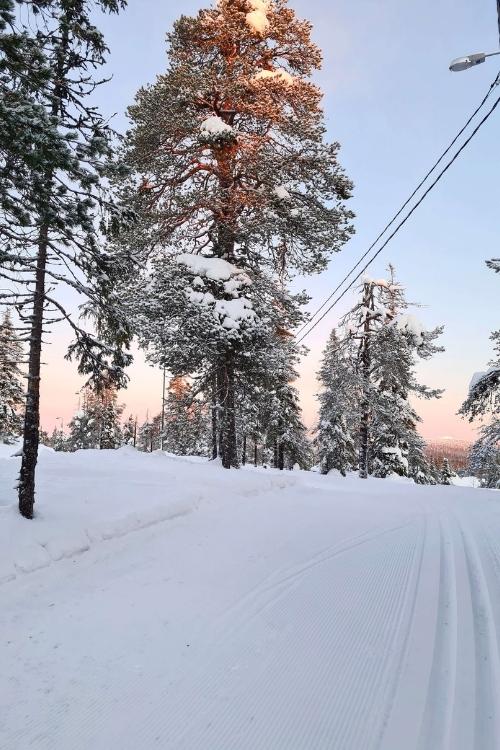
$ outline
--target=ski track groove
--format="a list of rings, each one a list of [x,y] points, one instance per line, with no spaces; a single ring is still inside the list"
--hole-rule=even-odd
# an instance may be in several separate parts
[[[363,680],[351,680],[351,689],[338,690],[338,686],[348,682],[356,650],[363,641],[346,618],[342,628],[335,632],[335,640],[344,644],[340,652],[332,651],[338,662],[332,661],[332,653],[325,652],[319,670],[315,672],[315,683],[324,685],[320,678],[326,673],[333,673],[339,677],[330,685],[336,696],[329,692],[316,694],[312,684],[308,704],[301,703],[299,714],[292,716],[286,711],[289,699],[286,691],[272,694],[273,715],[285,717],[281,722],[274,721],[270,727],[263,722],[261,732],[247,717],[264,709],[269,699],[269,690],[283,664],[293,673],[293,681],[305,685],[311,680],[310,665],[302,659],[302,672],[295,673],[298,650],[292,650],[292,661],[288,657],[289,644],[280,643],[271,660],[258,669],[252,680],[252,693],[245,693],[245,700],[238,702],[228,699],[222,711],[219,703],[202,712],[202,717],[210,712],[212,719],[210,726],[199,726],[203,719],[189,727],[185,716],[179,717],[179,726],[160,747],[191,750],[232,750],[236,748],[268,748],[290,750],[313,746],[317,748],[351,748],[355,750],[369,745],[369,727],[355,719],[374,709],[381,677],[380,664],[376,658],[363,671]],[[399,593],[384,611],[384,619],[393,625],[385,634],[385,649],[391,651],[393,639],[399,625],[399,615],[406,592],[406,585],[394,586],[399,574],[405,584],[410,573],[415,550],[415,538],[405,534],[403,540],[383,548],[391,562],[383,567],[383,577],[375,565],[369,565],[367,573],[359,580],[359,570],[348,568],[343,588],[348,604],[353,598],[359,602],[359,619],[370,634],[372,621],[384,596],[396,589]],[[299,621],[301,630],[299,645],[306,643],[312,651],[321,645],[321,636],[331,631],[331,607],[324,606],[320,620]],[[215,679],[211,669],[193,700],[195,707],[200,699],[209,700],[215,684],[224,683]],[[324,741],[318,736],[311,737],[311,709],[319,704],[323,706],[322,716]],[[324,579],[319,578],[309,590],[314,599],[328,598]],[[282,598],[273,614],[274,619],[285,619],[290,604]],[[252,652],[252,645],[247,642],[245,656]],[[239,693],[236,685],[231,691],[232,698]],[[367,554],[369,547],[365,545],[363,549]],[[226,672],[219,664],[219,672]],[[163,732],[160,724],[156,732]]]
[[[474,626],[475,660],[475,699],[474,750],[498,750],[500,745],[500,666],[498,648],[498,641],[493,612],[493,607],[487,581],[487,575],[475,540],[459,518],[459,524],[463,542],[469,577]]]
[[[367,545],[387,535],[413,527],[415,522],[410,520],[394,527],[372,530],[343,541],[331,548],[324,550],[300,565],[291,566],[292,573],[263,589],[257,586],[257,591],[250,594],[251,600],[274,590],[286,582],[291,588],[315,568],[359,547]],[[53,709],[49,716],[44,717],[53,729],[40,733],[35,720],[27,718],[27,722],[14,739],[20,742],[8,750],[23,750],[27,747],[45,748],[52,750],[54,733],[60,736],[56,728],[64,725],[64,719],[70,708],[68,704],[62,703]],[[114,706],[103,706],[101,701],[91,700],[85,715],[85,724],[92,729],[92,738],[87,736],[83,738],[73,734],[64,738],[63,748],[88,750],[90,746],[95,750],[99,750],[110,747],[107,743],[101,744],[97,738],[101,736],[101,730],[107,723],[107,716],[114,711]],[[198,690],[189,699],[194,703],[201,695],[210,696],[213,686],[213,671],[220,671],[220,653],[213,656],[213,663],[205,671],[205,679],[198,683]],[[249,625],[253,620],[282,599],[288,591],[280,591],[277,598],[265,602],[258,613],[250,612],[244,621],[238,626],[231,625],[230,631],[234,632],[238,627]],[[245,652],[238,652],[238,661],[248,660],[249,656],[255,657],[253,644],[247,642]],[[370,576],[366,576],[364,587],[369,592],[372,584],[377,582],[377,573],[375,565]],[[183,733],[181,729],[181,735],[176,737],[176,744],[157,745],[166,748],[180,748],[179,742]],[[401,560],[387,567],[391,574],[397,573]],[[137,699],[136,694],[132,691],[127,703],[135,704]],[[155,723],[156,709],[147,723],[150,727]],[[218,633],[219,638],[227,638],[231,634],[227,631]],[[223,746],[218,744],[210,746],[210,750],[222,750]],[[168,687],[164,699],[166,705],[170,700],[169,691]],[[121,748],[129,747],[125,736]],[[189,723],[189,717],[185,717],[181,723]],[[151,747],[156,746],[153,737]],[[269,675],[275,670],[267,669]],[[311,629],[315,628],[316,624],[312,622]],[[136,745],[131,745],[132,750],[136,750]],[[247,609],[250,602],[246,601]],[[124,708],[126,714],[126,704]]]
[[[371,750],[383,750],[384,733],[398,689],[404,689],[403,668],[409,646],[409,635],[419,587],[427,585],[421,574],[428,525],[425,512],[393,527],[372,529],[328,547],[300,563],[274,571],[221,615],[212,632],[187,655],[183,677],[166,683],[161,693],[137,692],[132,679],[129,685],[110,685],[121,696],[120,711],[132,724],[118,736],[108,734],[116,704],[85,695],[85,713],[65,730],[65,719],[75,708],[65,701],[53,707],[42,726],[28,716],[24,725],[11,739],[7,750],[109,750],[110,746],[126,750]],[[420,750],[454,750],[454,736],[460,729],[457,677],[461,656],[460,606],[470,608],[473,636],[471,652],[475,698],[471,711],[473,744],[469,750],[500,750],[500,668],[498,632],[494,622],[500,606],[493,598],[500,590],[500,546],[493,535],[500,532],[500,523],[486,529],[471,510],[465,523],[458,511],[446,510],[434,515],[439,528],[439,575],[435,632],[428,685],[418,687],[426,691],[419,737],[410,737],[408,746]],[[291,712],[287,683],[302,684],[300,704]],[[304,610],[294,610],[293,591],[302,586],[306,588]],[[457,569],[467,572],[460,599],[458,593]],[[197,657],[212,648],[213,654],[200,666]],[[272,721],[260,721],[271,703]],[[355,679],[356,665],[362,664],[362,679]],[[305,647],[311,652],[311,661],[300,657]],[[189,693],[182,691],[186,677]],[[349,562],[351,551],[358,555]],[[356,612],[355,623],[348,615]]]
[[[415,524],[415,519],[411,516],[407,521],[388,528],[377,527],[339,542],[332,547],[328,547],[299,564],[283,568],[270,574],[267,578],[242,597],[238,602],[223,613],[220,618],[220,623],[225,623],[231,615],[231,620],[237,620],[238,614],[242,618],[230,626],[235,629],[247,622],[247,610],[254,601],[270,594],[270,599],[265,599],[258,610],[252,609],[251,617],[255,617],[262,613],[268,606],[272,606],[277,598],[284,594],[315,567],[321,565],[338,556],[351,551],[359,546],[376,540],[383,536]]]
[[[453,750],[452,739],[452,732],[455,703],[456,676],[458,649],[458,610],[455,559],[456,547],[449,522],[441,517],[439,522],[440,530],[440,564],[438,606],[433,658],[426,703],[417,750],[430,750],[435,747],[441,750]]]

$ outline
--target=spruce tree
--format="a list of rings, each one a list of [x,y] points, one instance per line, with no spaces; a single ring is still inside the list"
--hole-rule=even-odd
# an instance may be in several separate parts
[[[226,469],[237,465],[237,386],[245,356],[252,358],[271,331],[268,312],[274,296],[260,293],[278,277],[287,278],[294,272],[311,273],[324,269],[331,253],[339,250],[350,235],[350,213],[343,207],[352,187],[337,162],[338,144],[326,144],[320,92],[309,77],[320,66],[321,54],[310,38],[311,24],[299,20],[284,0],[220,0],[215,7],[200,11],[196,17],[180,17],[169,36],[169,68],[151,87],[140,90],[130,112],[133,126],[128,138],[126,157],[139,188],[123,190],[124,198],[131,198],[137,223],[121,238],[153,261],[149,264],[161,294],[174,300],[177,311],[164,338],[163,365],[177,375],[201,375],[212,384],[213,415],[221,422],[213,428],[220,437],[221,460]],[[181,367],[179,346],[185,349]],[[146,325],[142,326],[143,338],[148,338]]]
[[[4,222],[10,225],[13,214],[11,204],[16,201],[22,209],[2,251],[2,259],[11,288],[7,295],[9,303],[15,304],[26,327],[29,344],[28,381],[19,490],[19,510],[27,518],[33,518],[35,495],[35,473],[38,453],[40,416],[39,411],[42,339],[45,321],[66,320],[76,337],[67,355],[79,359],[79,371],[98,385],[103,375],[123,384],[123,367],[130,360],[120,349],[130,341],[126,327],[116,325],[116,315],[112,314],[114,269],[109,257],[101,251],[98,235],[97,208],[102,202],[102,180],[104,169],[112,154],[112,133],[107,122],[89,100],[98,82],[92,72],[104,63],[106,51],[104,40],[89,16],[95,9],[115,13],[125,6],[125,0],[47,0],[40,2],[16,0],[14,16],[2,33],[23,37],[28,51],[36,50],[36,65],[22,75],[8,66],[2,84],[7,95],[14,102],[21,96],[29,104],[20,111],[25,120],[20,137],[21,146],[29,155],[18,154],[19,169],[9,172],[9,153],[4,172]],[[63,282],[92,303],[87,312],[96,320],[99,336],[94,336],[70,315],[55,292]],[[30,151],[28,147],[35,133],[35,148]],[[24,5],[34,13],[23,13]]]
[[[131,446],[135,447],[137,439],[137,419],[130,415],[127,420],[123,426],[122,433],[122,444]]]
[[[373,474],[383,478],[393,473],[412,477],[421,484],[431,477],[425,455],[425,444],[416,431],[420,419],[409,401],[410,395],[428,399],[439,397],[443,391],[427,388],[416,380],[415,371],[416,362],[420,359],[427,360],[442,349],[433,342],[443,332],[441,327],[427,332],[414,316],[408,314],[404,288],[395,280],[394,270],[391,266],[389,279],[373,280],[365,277],[361,289],[361,298],[342,321],[344,333],[339,345],[349,356],[350,386],[355,392],[355,399],[359,404],[359,430],[357,441],[359,448],[359,471],[361,479]]]
[[[318,424],[314,441],[314,446],[320,465],[321,473],[325,474],[334,469],[340,472],[342,476],[357,467],[357,432],[359,425],[358,393],[359,389],[357,374],[353,366],[352,352],[347,351],[347,345],[339,340],[335,328],[331,333],[323,357],[318,376],[321,389],[318,398],[320,404]]]
[[[93,427],[94,421],[90,413],[84,409],[80,409],[73,417],[69,423],[69,433],[67,442],[69,451],[74,451],[95,448],[95,436]]]
[[[154,448],[154,435],[155,431],[153,422],[149,420],[149,416],[146,416],[146,421],[140,426],[138,434],[138,447],[140,451],[145,452],[153,452]]]
[[[467,399],[462,406],[459,413],[468,417],[470,422],[479,419],[488,419],[489,423],[482,428],[482,434],[479,440],[479,446],[495,446],[500,444],[500,329],[493,332],[490,337],[494,346],[494,357],[487,372],[477,374],[472,381]],[[500,274],[500,259],[495,259],[487,262],[488,267]]]
[[[209,410],[207,406],[193,396],[192,387],[184,378],[176,377],[171,380],[165,404],[163,442],[163,449],[168,452],[179,455],[197,455],[208,456],[209,422]]]
[[[342,324],[346,332],[346,338],[357,345],[356,359],[353,368],[358,378],[359,390],[360,415],[358,445],[358,465],[360,478],[366,479],[371,472],[372,460],[370,449],[372,441],[370,431],[373,418],[373,407],[376,396],[376,384],[373,377],[373,349],[374,341],[384,324],[389,321],[389,313],[380,303],[378,293],[380,283],[365,277],[362,284],[360,299],[351,311],[342,319]]]
[[[479,439],[472,446],[469,456],[468,466],[470,473],[479,479],[482,487],[493,489],[500,488],[500,441],[499,437],[498,426],[493,423],[492,425],[483,425]]]
[[[22,372],[20,368],[23,357],[23,348],[14,328],[10,314],[7,310],[0,323],[0,442],[10,444],[21,435],[23,419],[22,411],[24,400],[24,388],[22,380]]]
[[[451,468],[448,459],[444,457],[442,464],[440,475],[440,485],[452,485],[452,480],[456,475]]]

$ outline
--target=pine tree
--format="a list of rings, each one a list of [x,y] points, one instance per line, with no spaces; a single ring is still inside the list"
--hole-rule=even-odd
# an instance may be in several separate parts
[[[171,380],[165,404],[163,443],[163,449],[168,452],[179,455],[197,455],[208,456],[209,418],[207,406],[193,396],[192,387],[184,378],[176,377]]]
[[[468,466],[470,472],[479,479],[482,487],[493,489],[500,488],[500,439],[498,438],[500,426],[494,423],[491,425],[486,425],[482,427],[480,437],[473,445],[470,452]]]
[[[377,384],[374,412],[373,437],[373,471],[375,475],[383,477],[393,473],[412,477],[419,483],[425,483],[429,475],[424,442],[417,432],[417,426],[421,419],[408,400],[411,395],[426,399],[439,398],[443,391],[428,388],[418,383],[415,377],[415,366],[418,359],[427,360],[443,349],[433,343],[441,333],[442,327],[427,332],[418,320],[406,312],[409,306],[404,289],[396,280],[394,269],[390,264],[388,281],[379,283],[379,303],[386,308],[387,322],[381,329],[375,341],[373,356],[373,376]]]
[[[55,427],[50,438],[50,444],[53,449],[57,452],[66,452],[68,449],[68,444],[66,436],[63,427]]]
[[[334,469],[344,475],[357,467],[357,432],[359,424],[357,397],[359,390],[357,375],[352,365],[353,360],[345,345],[340,342],[336,330],[332,330],[325,350],[318,377],[321,388],[318,398],[320,403],[319,418],[314,445],[323,475]]]
[[[153,452],[154,448],[154,423],[150,421],[147,415],[146,420],[141,426],[139,430],[138,437],[138,447],[140,451],[145,452]]]
[[[100,449],[113,450],[119,448],[122,443],[123,438],[122,434],[121,419],[124,408],[124,404],[118,404],[118,396],[115,388],[111,386],[107,389],[103,391],[102,389],[98,392],[102,408],[101,427]]]
[[[376,384],[373,377],[373,348],[374,342],[381,329],[390,319],[390,313],[380,303],[378,292],[381,283],[365,277],[361,289],[361,298],[351,311],[343,318],[342,325],[346,331],[346,338],[358,346],[355,362],[353,368],[358,380],[360,411],[358,446],[359,457],[358,461],[359,473],[360,478],[366,479],[371,472],[372,460],[370,448],[372,443],[371,426],[373,419],[373,408],[376,395]]]
[[[80,409],[73,417],[68,425],[69,429],[69,433],[67,443],[69,451],[74,451],[95,448],[95,439],[94,420],[91,414],[86,409]]]
[[[238,465],[236,392],[245,353],[252,358],[274,327],[267,314],[275,298],[270,293],[265,300],[259,293],[280,275],[285,278],[295,272],[312,273],[324,268],[331,253],[339,250],[349,236],[351,214],[343,207],[352,187],[337,163],[338,144],[325,144],[320,90],[308,79],[321,62],[321,54],[310,38],[311,24],[298,20],[284,0],[270,0],[256,5],[255,0],[220,0],[214,8],[200,11],[196,17],[181,17],[169,37],[169,69],[151,87],[140,91],[130,113],[134,124],[127,142],[127,158],[140,188],[124,190],[138,218],[135,227],[122,240],[152,256],[151,268],[159,294],[170,299],[176,311],[163,335],[163,352],[157,361],[179,376],[201,375],[213,384],[213,414],[220,422],[213,431],[220,436],[221,460],[226,469]],[[144,344],[153,328],[141,313]],[[140,285],[132,296],[137,301]]]
[[[12,13],[7,27],[3,25],[1,47],[6,48],[6,38],[23,38],[23,48],[37,61],[22,77],[13,66],[7,66],[2,83],[8,101],[21,102],[20,141],[24,153],[19,154],[20,169],[10,170],[11,154],[7,152],[3,186],[4,222],[9,225],[8,240],[2,251],[2,263],[12,287],[5,296],[17,309],[26,327],[29,341],[28,381],[19,490],[19,510],[27,518],[33,518],[35,494],[35,477],[39,438],[39,402],[42,340],[45,323],[63,319],[70,325],[75,337],[67,356],[79,359],[79,371],[99,385],[103,373],[120,383],[124,382],[123,368],[130,360],[121,350],[130,341],[126,328],[116,325],[116,316],[112,313],[114,268],[108,256],[101,252],[98,236],[97,207],[103,203],[101,187],[104,169],[112,154],[112,133],[107,122],[89,100],[99,82],[93,79],[92,70],[102,66],[107,49],[103,38],[89,17],[95,8],[116,14],[125,4],[125,0],[46,0],[34,3],[16,0],[17,12]],[[86,311],[97,321],[98,337],[94,336],[69,314],[55,292],[62,282],[92,302]],[[23,209],[16,217],[11,205],[16,201]],[[20,12],[27,4],[34,13]],[[0,136],[0,147],[5,140],[3,132]]]
[[[131,446],[135,447],[137,440],[137,418],[130,415],[128,419],[125,423],[123,427],[122,434],[122,444]]]
[[[472,382],[467,399],[462,406],[459,413],[468,417],[470,422],[479,419],[489,418],[489,424],[483,427],[481,436],[478,442],[478,449],[488,446],[493,447],[500,445],[500,329],[490,335],[494,345],[494,358],[490,363],[490,367],[487,372],[476,375]],[[500,274],[500,259],[495,259],[487,262],[488,267]]]
[[[451,468],[448,459],[444,457],[443,461],[440,474],[440,484],[445,485],[452,485],[452,480],[456,475]]]
[[[350,388],[354,393],[351,400],[360,404],[359,431],[357,438],[360,478],[366,478],[370,473],[383,478],[393,473],[412,477],[421,484],[431,478],[425,455],[425,444],[416,431],[420,419],[408,400],[411,395],[426,399],[439,397],[442,392],[422,385],[415,378],[415,366],[419,359],[427,359],[442,350],[434,342],[442,331],[442,327],[427,332],[414,317],[406,312],[408,305],[403,287],[395,281],[394,270],[391,265],[389,279],[373,280],[365,277],[361,290],[361,299],[343,319],[342,326],[345,332],[338,345],[349,357],[348,365]],[[351,410],[345,414],[350,416],[356,408],[345,406]]]
[[[20,366],[23,356],[22,346],[16,333],[8,310],[0,323],[0,442],[10,444],[21,435],[23,422],[22,411],[24,400],[24,391]]]
[[[106,387],[102,386],[98,389],[94,389],[88,386],[83,389],[82,407],[75,415],[69,425],[70,431],[68,439],[69,450],[92,449],[117,449],[122,443],[121,416],[125,406],[118,404],[118,396],[116,388],[111,382]]]

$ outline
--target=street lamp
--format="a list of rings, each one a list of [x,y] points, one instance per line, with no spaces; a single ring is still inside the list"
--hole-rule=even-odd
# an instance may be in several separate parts
[[[500,55],[499,51],[494,53],[477,53],[454,59],[450,64],[449,69],[453,72],[459,72],[476,66],[485,62],[486,58],[494,56]]]

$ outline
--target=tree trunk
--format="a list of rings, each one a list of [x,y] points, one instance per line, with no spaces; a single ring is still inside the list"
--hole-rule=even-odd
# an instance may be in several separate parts
[[[247,455],[247,438],[246,433],[243,437],[242,454],[242,465],[244,466],[246,465]]]
[[[369,316],[365,315],[363,334],[361,358],[363,385],[363,397],[361,405],[360,439],[359,460],[359,477],[362,479],[367,479],[369,471],[370,408],[369,397],[371,357],[370,346],[371,324]],[[366,284],[363,304],[366,309],[373,309],[373,286]]]
[[[218,459],[218,416],[217,412],[218,406],[218,398],[217,375],[215,372],[212,379],[212,405],[211,409],[212,433],[212,460]]]
[[[235,390],[234,367],[234,354],[230,351],[225,354],[222,378],[223,395],[222,438],[222,466],[227,469],[239,467],[237,452],[236,427],[235,418]]]
[[[273,454],[273,464],[274,468],[278,468],[278,444],[277,440],[274,441]]]
[[[278,466],[279,470],[284,470],[284,446],[282,442],[280,442],[278,448]]]
[[[42,345],[46,271],[48,244],[48,226],[44,225],[40,229],[36,270],[30,337],[28,377],[25,418],[24,423],[22,461],[18,488],[19,498],[19,511],[26,519],[32,519],[34,514],[35,490],[35,475],[38,456],[40,417],[40,386],[41,352]]]
[[[254,438],[254,466],[257,467],[258,465],[258,447],[257,440],[258,439]]]

